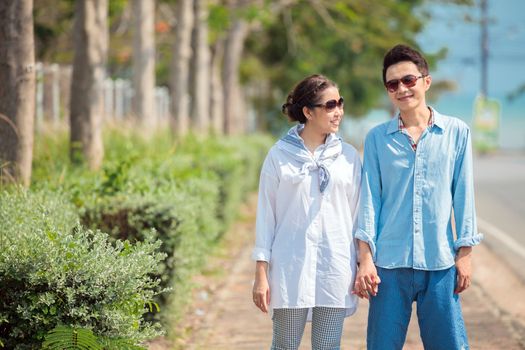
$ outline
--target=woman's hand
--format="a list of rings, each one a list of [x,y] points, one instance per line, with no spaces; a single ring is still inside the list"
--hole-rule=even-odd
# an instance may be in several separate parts
[[[270,290],[267,275],[267,271],[268,263],[264,261],[257,261],[256,264],[255,279],[253,287],[253,302],[262,312],[267,313],[270,300]]]
[[[374,264],[370,261],[371,262],[361,262],[359,268],[354,285],[353,294],[357,295],[361,298],[369,299],[369,295],[376,296],[379,288],[378,286],[381,281],[377,274],[377,270]]]

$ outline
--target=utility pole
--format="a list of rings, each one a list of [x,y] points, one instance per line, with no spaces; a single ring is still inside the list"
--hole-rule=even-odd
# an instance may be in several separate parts
[[[481,28],[481,92],[482,97],[488,97],[488,60],[489,54],[488,31],[487,0],[481,0],[481,22],[480,20]]]
[[[476,98],[474,104],[473,134],[475,149],[483,153],[492,151],[499,148],[499,127],[501,115],[501,109],[499,101],[493,98],[489,98],[488,91],[488,69],[489,49],[488,30],[489,20],[487,11],[488,7],[488,0],[480,0],[481,17],[480,21],[481,39],[481,80],[480,93]]]

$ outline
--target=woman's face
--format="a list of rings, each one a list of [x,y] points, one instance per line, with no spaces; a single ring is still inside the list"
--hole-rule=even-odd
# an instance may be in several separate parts
[[[338,130],[344,113],[342,99],[337,88],[335,87],[329,87],[322,92],[318,103],[313,107],[306,107],[302,110],[307,118],[306,125],[318,132],[323,134],[336,133]]]

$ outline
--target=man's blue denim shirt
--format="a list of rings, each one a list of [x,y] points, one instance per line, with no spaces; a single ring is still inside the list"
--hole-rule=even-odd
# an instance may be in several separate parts
[[[360,209],[356,238],[369,243],[376,266],[386,268],[411,268],[425,270],[440,270],[454,266],[456,250],[463,246],[473,246],[480,243],[483,236],[477,232],[474,195],[471,136],[468,126],[459,119],[441,115],[433,109],[434,124],[423,132],[418,142],[417,151],[412,150],[408,137],[399,130],[397,117],[370,130],[365,140]],[[457,237],[454,237],[451,220],[453,210]]]

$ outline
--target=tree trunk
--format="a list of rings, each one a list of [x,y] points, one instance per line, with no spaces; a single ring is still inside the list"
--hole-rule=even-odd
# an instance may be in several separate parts
[[[248,25],[243,19],[235,18],[227,34],[224,56],[222,76],[224,93],[224,127],[225,133],[230,135],[243,133],[245,130],[245,122],[243,114],[245,113],[244,102],[240,86],[239,75],[239,69],[243,51],[244,41],[248,33]]]
[[[200,134],[207,134],[209,130],[210,110],[210,86],[211,82],[210,75],[210,50],[208,44],[208,32],[207,19],[208,15],[207,6],[207,0],[194,0],[194,11],[195,15],[194,34],[194,72],[192,108],[192,115],[195,122],[195,131]]]
[[[98,169],[102,162],[104,151],[102,137],[103,107],[103,92],[102,87],[105,74],[105,67],[108,43],[107,19],[108,4],[107,0],[76,0],[75,12],[74,41],[75,52],[71,88],[70,111],[71,140],[70,151],[72,162],[86,161],[91,169]]]
[[[175,133],[179,135],[184,135],[188,132],[189,126],[189,106],[190,102],[189,89],[189,80],[190,60],[192,55],[191,42],[191,38],[193,22],[193,2],[190,0],[179,0],[177,4],[176,14],[177,18],[176,31],[176,41],[173,47],[173,54],[172,71],[171,88],[173,108],[173,118],[172,125]]]
[[[155,0],[133,0],[134,25],[133,44],[133,87],[134,91],[133,104],[133,110],[141,125],[141,130],[147,133],[151,131],[156,125],[155,86],[155,43],[154,30]]]
[[[35,67],[33,25],[33,0],[1,0],[0,5],[0,178],[1,182],[19,182],[26,186],[30,185],[33,142],[34,119],[35,105]]]
[[[221,64],[223,56],[224,46],[224,41],[220,39],[213,45],[211,71],[210,75],[211,77],[210,94],[210,112],[213,132],[220,135],[224,133],[224,99],[223,86],[221,76]]]

